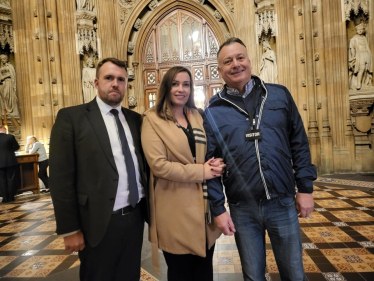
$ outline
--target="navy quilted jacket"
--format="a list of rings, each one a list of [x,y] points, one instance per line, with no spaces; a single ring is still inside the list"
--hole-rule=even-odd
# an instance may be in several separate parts
[[[256,110],[255,127],[261,131],[262,139],[254,141],[246,141],[245,134],[250,126],[249,115],[245,108],[244,103],[235,103],[226,93],[226,86],[216,95],[211,98],[210,103],[205,112],[204,125],[207,137],[207,159],[214,157],[222,157],[227,166],[223,178],[217,178],[207,181],[212,214],[216,217],[226,211],[224,205],[225,201],[223,185],[228,201],[232,203],[254,199],[254,191],[260,188],[267,199],[277,196],[294,196],[297,190],[301,193],[313,193],[313,181],[317,177],[316,167],[312,164],[308,140],[301,117],[290,93],[287,88],[281,85],[264,83],[256,76],[251,77],[256,81],[252,91],[258,91],[260,98]]]

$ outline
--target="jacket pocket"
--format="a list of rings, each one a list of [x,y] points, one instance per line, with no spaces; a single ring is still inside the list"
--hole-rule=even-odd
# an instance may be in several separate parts
[[[88,197],[87,195],[77,194],[78,200],[78,204],[82,206],[85,206],[87,202]]]
[[[265,127],[269,127],[274,128],[286,126],[287,122],[287,107],[284,101],[266,101],[264,109],[262,119],[263,124]]]

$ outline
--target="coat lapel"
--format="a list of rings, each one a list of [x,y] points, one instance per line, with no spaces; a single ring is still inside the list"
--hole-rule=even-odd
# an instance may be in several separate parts
[[[96,99],[94,99],[94,100],[88,103],[87,106],[87,112],[86,114],[89,121],[94,131],[103,151],[107,158],[109,162],[115,170],[117,170],[114,159],[112,151],[108,133],[101,113],[96,101]]]

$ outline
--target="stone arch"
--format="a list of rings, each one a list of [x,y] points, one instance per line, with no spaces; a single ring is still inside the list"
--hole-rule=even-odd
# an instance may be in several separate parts
[[[143,73],[142,69],[140,65],[142,59],[143,49],[145,46],[148,35],[155,25],[159,21],[168,14],[177,9],[182,9],[203,17],[208,22],[219,41],[220,44],[229,36],[236,35],[236,30],[229,11],[225,8],[221,2],[217,0],[209,1],[209,3],[201,4],[196,1],[191,1],[184,0],[180,1],[167,1],[159,2],[155,1],[157,5],[153,10],[149,8],[150,3],[140,3],[135,6],[127,20],[126,24],[121,31],[119,56],[127,61],[130,68],[134,68],[134,80],[129,82],[129,86],[128,95],[137,99],[137,106],[132,108],[140,113],[144,111],[144,99],[143,90],[144,86],[142,77]],[[133,27],[139,18],[143,22],[138,31]],[[129,52],[128,48],[129,42],[135,46],[133,52]],[[217,19],[214,14],[217,10],[222,19]]]

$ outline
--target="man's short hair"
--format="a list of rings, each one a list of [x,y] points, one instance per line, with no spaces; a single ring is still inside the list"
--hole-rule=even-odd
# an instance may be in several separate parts
[[[238,43],[245,47],[246,49],[246,46],[241,39],[240,39],[236,37],[232,37],[228,39],[223,43],[221,44],[217,53],[217,58],[219,54],[223,47],[228,46],[226,45],[230,45],[234,43]]]
[[[120,60],[116,58],[111,57],[101,60],[98,64],[96,70],[96,78],[99,78],[99,73],[100,69],[104,63],[105,64],[106,62],[110,62],[116,65],[121,68],[124,68],[127,74],[127,65],[126,61]]]

